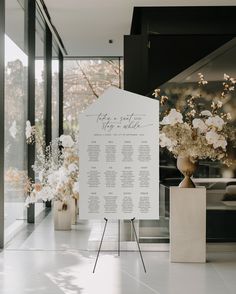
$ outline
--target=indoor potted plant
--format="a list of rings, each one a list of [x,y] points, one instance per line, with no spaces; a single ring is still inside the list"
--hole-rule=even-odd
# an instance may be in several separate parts
[[[181,171],[184,176],[184,180],[180,183],[180,187],[185,188],[196,187],[192,181],[191,178],[197,167],[197,160],[203,159],[219,160],[228,166],[232,163],[229,158],[228,153],[228,143],[235,140],[235,131],[228,125],[231,118],[230,113],[225,113],[222,108],[224,100],[231,91],[234,91],[236,80],[225,74],[224,75],[223,91],[219,97],[214,97],[209,109],[205,109],[199,106],[198,99],[202,98],[201,94],[197,95],[187,95],[185,110],[168,106],[168,97],[160,93],[160,89],[156,89],[153,94],[155,97],[160,99],[161,108],[160,131],[160,147],[167,148],[172,155],[177,158],[177,168]],[[199,86],[205,86],[208,82],[205,80],[203,75],[199,72]]]

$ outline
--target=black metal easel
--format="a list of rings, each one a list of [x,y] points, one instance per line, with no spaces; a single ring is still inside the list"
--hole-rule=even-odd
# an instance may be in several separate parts
[[[143,258],[142,254],[138,240],[137,234],[136,231],[134,224],[135,217],[134,219],[133,217],[130,221],[132,225],[136,242],[138,247],[139,252],[141,260],[143,265],[144,271],[146,274],[146,269]],[[99,247],[97,254],[97,255],[93,270],[93,273],[95,273],[96,266],[97,264],[101,249],[105,233],[107,225],[108,219],[106,218],[104,218],[105,222],[104,229],[102,235],[102,236]],[[118,256],[120,256],[120,220],[118,220]]]

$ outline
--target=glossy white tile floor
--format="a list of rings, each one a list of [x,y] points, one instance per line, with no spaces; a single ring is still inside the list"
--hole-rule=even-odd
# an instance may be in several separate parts
[[[40,294],[125,294],[150,294],[154,293],[165,294],[236,294],[236,253],[214,253],[208,254],[208,264],[170,264],[168,252],[143,252],[148,274],[144,273],[139,257],[138,252],[122,252],[121,257],[117,257],[115,253],[102,253],[97,266],[96,273],[92,274],[96,253],[86,251],[90,230],[90,225],[81,223],[70,232],[54,232],[50,214],[23,243],[18,240],[11,242],[4,251],[0,253],[0,294],[25,294],[29,293]]]

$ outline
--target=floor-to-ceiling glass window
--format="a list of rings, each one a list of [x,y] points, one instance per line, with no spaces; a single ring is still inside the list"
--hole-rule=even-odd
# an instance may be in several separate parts
[[[5,46],[5,240],[7,241],[11,236],[22,224],[25,217],[24,194],[24,185],[27,173],[27,160],[25,136],[25,123],[27,119],[27,67],[28,59],[26,53],[24,44],[25,38],[25,21],[23,1],[9,0],[6,3],[5,15],[6,23]]]
[[[79,119],[79,113],[96,100],[105,90],[111,86],[122,88],[123,86],[123,60],[118,58],[102,58],[90,59],[73,59],[64,60],[64,110],[63,108],[64,116],[64,121],[63,125],[64,129],[64,133],[71,134],[72,136],[76,136],[79,130],[78,117]]]
[[[44,147],[45,139],[45,134],[46,100],[46,86],[45,79],[46,81],[45,72],[45,53],[46,31],[46,25],[42,15],[37,5],[36,7],[36,24],[35,47],[35,51],[36,56],[35,63],[35,125],[37,134],[36,147],[36,160],[39,160],[45,150],[45,145]],[[36,216],[44,209],[44,205],[41,201],[40,203],[36,203],[35,208],[35,214]],[[36,182],[38,179],[38,175],[36,172],[35,178]]]
[[[34,223],[34,217],[38,215],[45,207],[44,203],[40,202],[35,205],[35,213],[32,205],[27,211],[25,204],[29,171],[28,166],[34,163],[34,147],[36,150],[36,161],[44,152],[46,110],[46,97],[51,95],[47,90],[52,86],[52,138],[58,137],[59,133],[59,84],[62,84],[61,74],[59,71],[59,55],[62,56],[58,46],[63,46],[62,42],[57,39],[57,31],[49,25],[50,20],[45,21],[44,7],[36,1],[12,0],[1,1],[1,20],[3,20],[5,11],[5,36],[3,28],[1,31],[1,41],[5,39],[5,57],[2,59],[5,64],[5,93],[4,124],[4,150],[1,155],[4,156],[4,222],[1,222],[0,229],[5,235],[5,243],[28,221]],[[45,63],[46,57],[46,48],[50,41],[46,44],[46,28],[50,30],[54,36],[52,50],[53,58],[48,61],[52,63],[52,83],[47,77],[47,73]],[[37,130],[37,144],[29,148],[26,143],[25,128],[27,119],[34,121],[35,116],[35,126]],[[33,78],[35,83],[35,91],[29,82],[29,77]],[[35,181],[40,180],[38,171],[35,176]],[[34,4],[36,3],[36,18],[34,15]],[[1,235],[0,245],[3,246],[3,236]],[[33,67],[35,71],[35,78],[32,74]],[[29,177],[34,178],[32,172]],[[1,211],[3,211],[3,206],[1,203]]]
[[[57,45],[53,39],[52,54],[52,139],[54,139],[58,137],[59,133],[59,62],[58,58],[59,54],[59,50]]]
[[[197,109],[206,110],[211,110],[211,106],[222,94],[224,86],[228,77],[232,79],[233,83],[236,76],[236,68],[234,62],[236,55],[236,38],[233,39],[216,50],[206,58],[200,60],[161,86],[161,95],[167,95],[169,98],[168,105],[175,105],[177,108],[182,109],[190,95],[194,95],[197,99]],[[236,222],[236,193],[234,189],[236,173],[236,148],[232,142],[227,145],[228,151],[228,158],[231,162],[230,166],[224,165],[221,160],[216,160],[212,161],[207,159],[198,161],[198,168],[194,175],[197,185],[206,186],[207,190],[207,242],[236,242],[236,231],[232,224]],[[162,203],[162,213],[160,221],[156,221],[160,230],[156,230],[155,236],[160,236],[162,232],[168,232],[169,212],[169,186],[178,185],[181,180],[182,176],[176,168],[176,160],[165,150],[161,149],[160,159],[160,180],[161,184],[160,195]],[[228,122],[235,130],[236,122],[236,95],[233,84],[228,92],[219,107],[224,113],[228,113],[229,118]],[[199,73],[203,74],[207,83],[203,85],[199,82]],[[235,132],[230,135],[235,139]]]

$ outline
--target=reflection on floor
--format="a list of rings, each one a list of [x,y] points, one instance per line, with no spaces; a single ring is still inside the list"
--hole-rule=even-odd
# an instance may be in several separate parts
[[[21,203],[18,198],[18,202],[12,198],[10,202],[8,198],[6,202],[5,200],[4,209],[4,236],[5,242],[8,242],[14,236],[24,227],[25,227],[26,222],[27,208],[26,209],[25,204],[22,200]],[[35,206],[35,214],[36,218],[44,211],[45,207],[46,206],[42,203],[36,203]]]
[[[208,264],[187,264],[169,263],[169,252],[143,252],[148,274],[145,274],[137,252],[122,252],[121,256],[117,258],[116,253],[108,252],[103,252],[99,260],[95,274],[92,274],[96,253],[86,251],[91,228],[91,224],[81,222],[70,232],[54,232],[51,214],[48,217],[37,226],[35,230],[30,229],[24,236],[20,234],[7,247],[0,255],[0,294],[25,294],[29,293],[40,294],[113,294],[199,294],[235,294],[236,284],[235,274],[236,270],[236,253],[214,253],[208,254]]]

